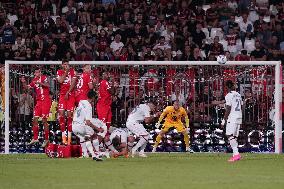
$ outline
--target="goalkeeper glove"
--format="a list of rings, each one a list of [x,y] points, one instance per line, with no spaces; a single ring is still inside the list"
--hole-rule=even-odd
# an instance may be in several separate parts
[[[155,126],[158,130],[160,127],[160,123],[158,121],[155,125]]]

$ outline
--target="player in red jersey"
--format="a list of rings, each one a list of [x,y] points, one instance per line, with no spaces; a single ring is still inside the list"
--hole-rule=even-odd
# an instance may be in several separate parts
[[[62,134],[62,143],[70,145],[71,144],[72,128],[73,113],[75,105],[75,97],[74,84],[76,80],[76,74],[74,69],[70,67],[69,63],[67,60],[63,60],[62,63],[62,69],[58,70],[57,73],[57,81],[59,82],[60,86],[59,100],[58,107],[58,115],[59,123]],[[68,138],[68,142],[66,139],[65,128],[66,130],[65,109],[67,112],[67,122]]]
[[[80,100],[87,100],[87,94],[91,88],[92,90],[93,88],[93,79],[91,73],[91,66],[87,64],[83,66],[83,73],[78,73],[77,83],[75,91],[75,101],[77,105],[79,104]]]
[[[39,142],[38,137],[39,132],[39,128],[38,121],[39,117],[42,117],[42,121],[44,126],[44,141],[42,145],[42,147],[46,147],[49,142],[49,126],[47,122],[47,120],[50,110],[51,104],[51,100],[49,92],[50,92],[49,87],[49,83],[47,77],[41,73],[41,69],[40,68],[36,68],[34,72],[34,78],[28,86],[24,77],[21,80],[24,88],[32,88],[35,90],[36,94],[36,104],[34,108],[33,126],[32,128],[34,135],[32,141],[28,144],[31,145]]]
[[[111,86],[109,82],[110,78],[110,73],[108,72],[104,72],[102,75],[102,80],[99,85],[98,96],[98,100],[96,108],[97,108],[98,119],[102,120],[107,125],[108,129],[109,129],[111,122],[112,115],[111,108],[112,100],[112,96],[115,92],[117,85],[118,84],[115,84],[115,81],[113,86]]]

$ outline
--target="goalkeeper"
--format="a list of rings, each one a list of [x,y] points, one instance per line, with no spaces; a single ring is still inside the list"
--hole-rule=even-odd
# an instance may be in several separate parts
[[[186,151],[191,152],[193,151],[189,148],[189,134],[187,129],[189,126],[189,121],[188,116],[186,110],[182,107],[180,105],[179,101],[174,101],[173,106],[169,106],[164,109],[163,112],[160,117],[158,122],[156,124],[156,128],[160,128],[161,122],[165,117],[165,121],[162,127],[160,132],[156,138],[156,140],[152,152],[156,152],[157,147],[159,144],[161,140],[168,131],[170,128],[174,127],[178,132],[183,134],[186,147]],[[182,121],[182,118],[186,119],[185,120],[185,127]]]

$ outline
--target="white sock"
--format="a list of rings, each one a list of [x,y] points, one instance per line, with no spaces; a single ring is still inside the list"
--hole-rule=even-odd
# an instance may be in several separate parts
[[[134,145],[134,143],[132,142],[128,142],[127,147],[128,145],[128,151],[132,152],[131,151],[133,147]]]
[[[114,152],[118,152],[113,146],[110,141],[107,141],[105,144],[109,150]]]
[[[144,151],[146,147],[148,142],[147,142],[143,144],[140,149],[140,153],[144,153]]]
[[[94,147],[96,152],[99,152],[100,151],[99,144],[100,146],[99,141],[98,139],[95,139],[91,142],[93,143],[93,147]]]
[[[92,157],[95,157],[96,156],[92,145],[91,141],[86,141],[85,144],[86,142],[86,146],[89,152],[91,153]]]
[[[233,154],[234,156],[239,154],[238,149],[238,143],[236,139],[237,138],[231,138],[230,140],[230,144],[232,148],[233,152]]]
[[[133,148],[132,151],[136,151],[141,147],[146,144],[147,144],[148,140],[148,137],[146,136],[142,137],[141,135],[140,138],[140,139],[137,143]]]
[[[80,142],[80,144],[82,149],[82,153],[83,157],[88,157],[88,152],[86,146],[86,144],[84,138],[80,137],[79,136]]]

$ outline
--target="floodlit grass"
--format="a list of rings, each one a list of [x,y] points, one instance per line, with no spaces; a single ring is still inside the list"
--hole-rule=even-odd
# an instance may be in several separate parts
[[[108,159],[103,162],[96,162],[89,159],[51,159],[42,154],[28,154],[6,155],[0,155],[0,189],[46,189],[71,189],[76,188],[89,189],[140,189],[144,188],[163,189],[180,189],[184,188],[191,189],[199,188],[222,189],[239,189],[246,188],[250,189],[255,188],[259,189],[278,188],[284,188],[284,156],[272,154],[242,154],[244,160],[233,163],[227,163],[228,154],[187,154],[183,153],[177,154],[150,154],[148,158],[128,158]]]

